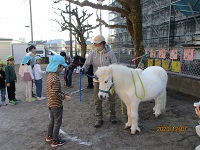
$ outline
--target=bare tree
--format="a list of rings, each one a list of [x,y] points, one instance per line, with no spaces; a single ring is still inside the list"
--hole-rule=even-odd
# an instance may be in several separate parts
[[[62,20],[61,21],[56,19],[53,20],[58,23],[61,28],[61,31],[70,30],[70,26],[71,27],[72,33],[75,38],[80,45],[81,47],[81,56],[84,57],[85,57],[86,52],[87,48],[87,46],[86,42],[89,37],[89,34],[92,33],[92,29],[99,27],[99,24],[95,25],[95,26],[88,24],[88,22],[87,20],[94,14],[92,13],[87,13],[87,10],[83,10],[82,9],[81,16],[79,12],[78,14],[78,9],[77,7],[73,9],[70,12],[69,8],[69,5],[66,4],[65,7],[65,9],[59,9],[61,8],[55,9],[60,12],[54,12],[58,15],[61,16]],[[72,21],[72,22],[69,21],[68,16],[71,15]]]
[[[54,0],[54,3],[57,3],[61,1],[67,1],[80,6],[82,7],[87,6],[89,6],[93,8],[98,9],[113,11],[121,14],[121,16],[125,17],[126,21],[126,26],[120,25],[108,25],[105,21],[101,20],[98,21],[100,21],[106,25],[108,27],[117,28],[121,27],[119,28],[125,27],[129,33],[132,38],[134,42],[135,54],[134,52],[135,56],[136,57],[140,56],[144,54],[144,50],[142,40],[143,40],[142,33],[142,20],[141,5],[140,0],[116,0],[120,6],[121,7],[115,6],[110,6],[97,4],[90,2],[87,0],[81,2],[73,0]],[[136,62],[138,65],[139,59]]]

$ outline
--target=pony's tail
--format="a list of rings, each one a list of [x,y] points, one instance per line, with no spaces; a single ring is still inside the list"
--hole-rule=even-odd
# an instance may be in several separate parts
[[[162,71],[159,71],[159,75],[160,79],[164,82],[165,88],[167,86],[167,82],[168,78],[167,72],[163,69]]]
[[[166,89],[168,77],[167,73],[162,67],[162,71],[159,71],[159,75],[161,80],[163,81],[164,85],[163,90],[160,96],[161,104],[160,108],[161,112],[161,113],[165,113],[166,103],[167,99],[166,101]]]
[[[160,99],[161,103],[160,101],[161,106],[160,104],[160,109],[161,113],[165,113],[166,107],[166,100],[167,102],[166,97],[166,88],[165,88],[160,95]]]

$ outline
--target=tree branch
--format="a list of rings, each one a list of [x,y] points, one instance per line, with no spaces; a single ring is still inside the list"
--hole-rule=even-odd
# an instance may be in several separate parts
[[[124,7],[124,8],[128,6],[127,4],[129,4],[128,1],[130,0],[115,0],[120,4]]]
[[[97,4],[92,3],[86,0],[82,2],[71,0],[54,0],[54,3],[58,3],[62,1],[66,1],[70,2],[74,4],[82,7],[87,6],[97,9],[106,10],[112,11],[122,14],[123,16],[127,16],[128,17],[130,12],[122,8],[110,6]]]
[[[111,25],[107,24],[104,20],[98,19],[96,20],[99,21],[99,22],[104,24],[106,26],[104,27],[115,28],[127,28],[127,26],[125,25],[121,25],[117,24]]]

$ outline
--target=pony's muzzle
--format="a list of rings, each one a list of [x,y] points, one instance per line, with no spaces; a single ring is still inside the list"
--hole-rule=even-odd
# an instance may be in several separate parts
[[[101,101],[103,98],[103,96],[101,94],[100,97]]]
[[[99,93],[98,96],[100,100],[105,100],[106,99],[106,95],[102,93],[103,94]]]

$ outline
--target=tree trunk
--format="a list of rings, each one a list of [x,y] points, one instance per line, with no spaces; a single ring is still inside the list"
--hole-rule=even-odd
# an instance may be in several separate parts
[[[84,59],[86,54],[87,48],[87,47],[85,39],[83,34],[79,34],[79,43],[81,46],[81,57],[84,57]]]
[[[143,43],[142,28],[142,16],[140,0],[133,0],[132,3],[132,7],[131,12],[128,18],[127,19],[127,28],[134,42],[134,46],[135,50],[134,56],[137,57],[142,56],[144,53]],[[139,61],[140,63],[140,59],[137,59],[136,62],[136,66],[137,68]]]
[[[87,46],[85,42],[84,41],[81,45],[81,57],[84,57],[84,59],[86,54],[87,48]]]

